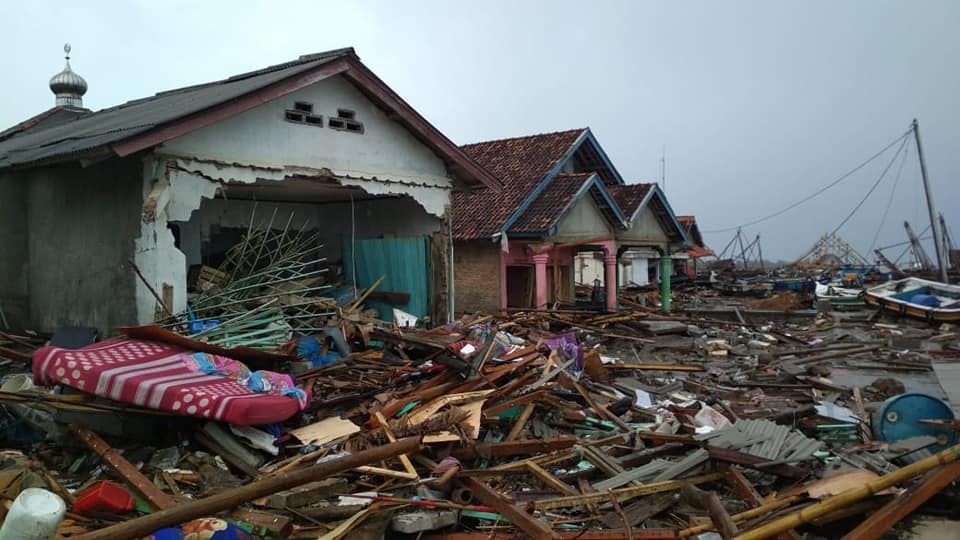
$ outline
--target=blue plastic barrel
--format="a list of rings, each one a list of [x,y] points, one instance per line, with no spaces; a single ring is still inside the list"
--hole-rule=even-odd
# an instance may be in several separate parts
[[[923,435],[932,436],[938,438],[938,444],[929,450],[937,452],[957,443],[958,432],[918,422],[920,420],[954,420],[954,414],[948,405],[941,400],[929,395],[917,393],[908,393],[888,398],[875,412],[872,426],[875,439],[892,442]]]

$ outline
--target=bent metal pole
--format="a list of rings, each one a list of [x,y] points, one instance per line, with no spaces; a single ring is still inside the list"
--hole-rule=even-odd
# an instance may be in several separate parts
[[[332,475],[355,468],[417,451],[422,447],[420,437],[409,437],[397,442],[372,448],[334,460],[321,463],[282,476],[263,479],[198,500],[178,505],[172,508],[137,518],[82,535],[78,538],[84,540],[129,540],[143,537],[159,529],[180,524],[190,520],[211,515],[252,500],[322,479]]]

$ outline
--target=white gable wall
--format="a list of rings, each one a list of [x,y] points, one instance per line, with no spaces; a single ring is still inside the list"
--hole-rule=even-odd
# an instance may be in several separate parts
[[[639,214],[633,221],[629,230],[621,232],[617,239],[627,242],[635,242],[647,245],[666,246],[669,240],[668,236],[658,219],[653,213],[648,206],[642,210]]]
[[[561,241],[602,237],[610,234],[611,230],[605,217],[588,193],[574,204],[572,208],[567,211],[558,223],[557,232],[551,239],[555,241]]]
[[[164,143],[158,151],[175,155],[271,168],[285,168],[328,169],[340,176],[411,181],[449,186],[446,168],[442,160],[401,125],[376,106],[342,76],[335,76],[223,121]],[[323,116],[323,127],[289,122],[284,119],[284,111],[293,108],[296,101],[312,103],[314,114]],[[363,134],[330,129],[327,124],[329,117],[336,117],[338,108],[354,110],[356,120],[364,124]]]

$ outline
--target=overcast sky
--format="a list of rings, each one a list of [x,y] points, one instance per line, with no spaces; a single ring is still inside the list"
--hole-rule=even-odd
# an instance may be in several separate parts
[[[62,68],[62,42],[73,44],[72,65],[90,84],[84,105],[97,109],[164,90],[216,79],[328,49],[353,45],[364,62],[431,122],[458,144],[589,126],[628,182],[659,180],[661,154],[666,148],[666,192],[677,214],[696,214],[702,230],[724,229],[782,209],[842,175],[904,133],[915,116],[919,121],[936,201],[954,233],[960,235],[960,4],[953,1],[656,2],[626,1],[382,1],[321,2],[135,1],[52,2],[33,0],[0,3],[3,87],[0,127],[5,128],[53,105],[48,79]],[[825,194],[777,218],[744,230],[748,237],[760,233],[765,256],[786,259],[800,256],[819,236],[835,228],[875,182],[896,148]],[[888,217],[880,231],[879,246],[904,241],[903,219],[921,231],[928,223],[915,149],[911,143]],[[840,234],[867,255],[893,187],[899,161]],[[706,234],[710,246],[720,251],[734,233]]]

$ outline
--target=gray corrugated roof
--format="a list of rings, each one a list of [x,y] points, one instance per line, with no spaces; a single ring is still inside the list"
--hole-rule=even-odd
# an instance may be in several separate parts
[[[302,57],[294,61],[239,75],[223,80],[159,93],[154,96],[128,102],[121,105],[87,114],[71,122],[46,128],[42,126],[0,143],[0,168],[22,165],[66,155],[88,152],[133,136],[183,117],[231,100],[344,56],[353,55],[353,49],[340,49]]]

